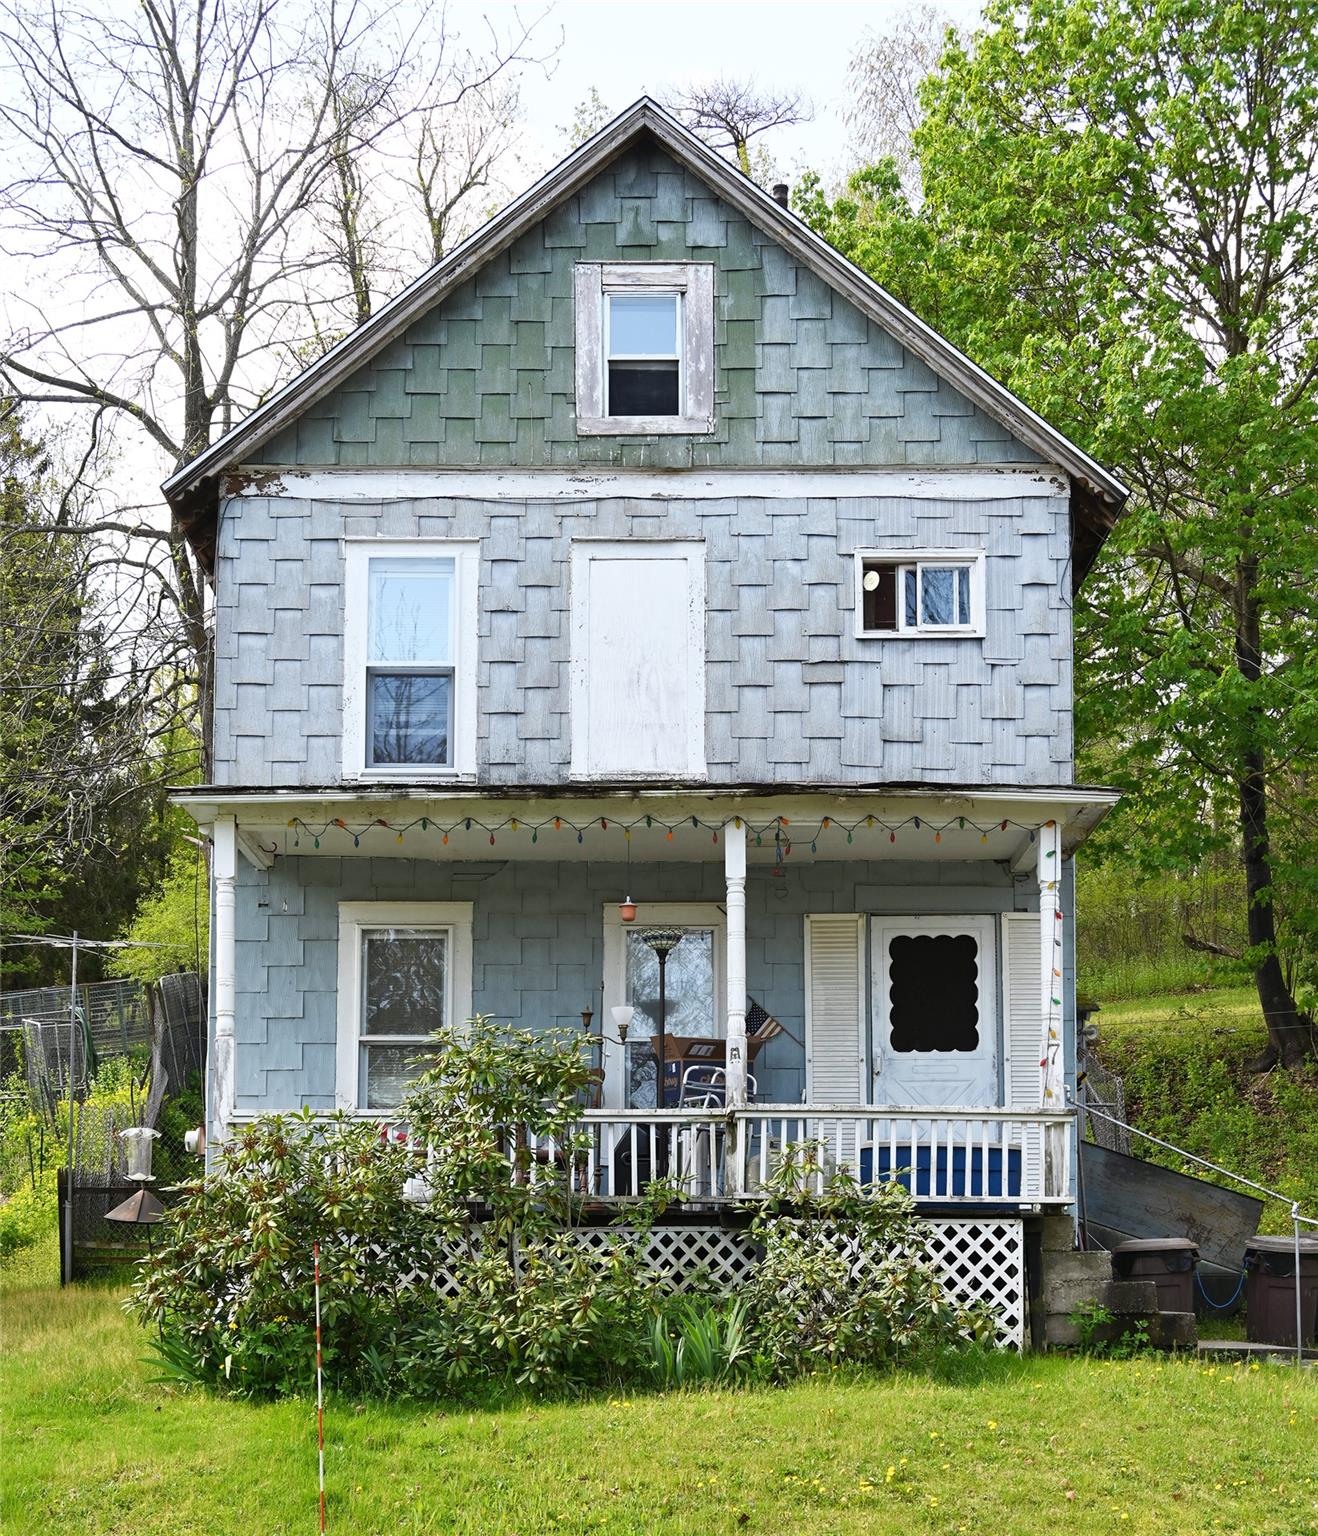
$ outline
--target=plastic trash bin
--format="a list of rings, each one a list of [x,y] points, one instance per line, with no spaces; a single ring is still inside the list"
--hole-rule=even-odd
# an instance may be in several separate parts
[[[1190,1239],[1175,1237],[1129,1240],[1112,1249],[1111,1259],[1115,1277],[1122,1280],[1150,1280],[1156,1285],[1159,1311],[1194,1313],[1194,1274],[1199,1258],[1198,1246]]]
[[[1266,1236],[1250,1238],[1245,1250],[1247,1335],[1248,1341],[1296,1347],[1295,1266],[1295,1239],[1287,1236]],[[1318,1336],[1318,1237],[1302,1237],[1300,1241],[1300,1275],[1303,1342],[1309,1346]]]

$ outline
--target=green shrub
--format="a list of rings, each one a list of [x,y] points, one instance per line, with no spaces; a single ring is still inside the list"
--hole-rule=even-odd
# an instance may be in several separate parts
[[[477,1019],[464,1031],[437,1035],[441,1065],[422,1079],[401,1109],[415,1143],[353,1118],[268,1117],[242,1129],[224,1149],[210,1177],[196,1183],[170,1214],[132,1296],[137,1314],[160,1329],[161,1370],[173,1381],[200,1380],[248,1395],[300,1391],[312,1380],[313,1244],[320,1243],[323,1357],[327,1381],[340,1389],[386,1396],[432,1396],[505,1383],[538,1390],[620,1385],[648,1377],[666,1385],[731,1379],[750,1367],[782,1379],[826,1364],[889,1364],[984,1333],[986,1323],[950,1304],[923,1256],[911,1200],[897,1185],[861,1195],[843,1178],[825,1179],[809,1158],[789,1155],[775,1176],[774,1210],[757,1213],[751,1234],[765,1249],[764,1265],[739,1302],[681,1301],[646,1261],[645,1233],[674,1195],[662,1182],[618,1218],[627,1228],[583,1245],[574,1229],[580,1213],[581,1097],[594,1083],[587,1045],[576,1031],[535,1036]],[[404,1185],[427,1198],[424,1206],[403,1198]],[[867,1255],[858,1277],[852,1273],[857,1250]],[[823,1195],[800,1193],[819,1181]]]
[[[0,1197],[0,1262],[6,1261],[18,1252],[36,1245],[56,1230],[58,1205],[57,1188],[57,1170],[51,1166],[38,1176],[36,1183],[21,1185],[15,1192]]]
[[[963,1309],[951,1301],[928,1260],[912,1197],[898,1182],[888,1182],[860,1191],[849,1175],[824,1168],[821,1151],[806,1144],[791,1150],[771,1177],[771,1198],[752,1220],[751,1232],[764,1254],[747,1289],[754,1349],[774,1378],[786,1379],[821,1369],[845,1365],[885,1367],[992,1337],[992,1322],[985,1313]]]
[[[241,1130],[223,1151],[211,1176],[194,1184],[173,1212],[133,1294],[138,1316],[162,1330],[167,1370],[250,1395],[300,1391],[310,1379],[314,1309],[312,1250],[321,1243],[323,1366],[332,1386],[384,1395],[430,1395],[503,1379],[534,1388],[620,1382],[642,1367],[650,1318],[665,1288],[642,1262],[643,1245],[619,1235],[600,1252],[585,1250],[567,1235],[580,1198],[573,1193],[580,1094],[592,1083],[591,1064],[580,1035],[503,1030],[478,1018],[466,1030],[437,1036],[443,1067],[420,1081],[402,1109],[416,1143],[436,1149],[424,1163],[405,1138],[390,1138],[368,1123],[340,1116],[318,1123],[310,1115],[266,1118]],[[429,1201],[424,1207],[403,1198],[404,1184],[424,1173]],[[668,1197],[661,1189],[646,1208],[628,1212],[628,1226],[643,1225]],[[531,1148],[550,1145],[559,1153],[539,1161]]]

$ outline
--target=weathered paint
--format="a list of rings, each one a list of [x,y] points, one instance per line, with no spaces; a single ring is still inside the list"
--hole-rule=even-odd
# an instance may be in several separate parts
[[[604,910],[629,892],[643,901],[723,902],[727,896],[722,864],[547,864],[511,861],[470,864],[315,856],[281,859],[267,872],[240,865],[237,910],[237,1111],[243,1113],[300,1107],[333,1108],[335,1072],[338,906],[340,901],[471,901],[474,905],[473,1009],[528,1026],[579,1026],[582,1008],[601,1009]],[[990,913],[1031,910],[1034,882],[1010,877],[993,863],[812,862],[807,858],[778,876],[753,866],[746,882],[746,990],[800,1039],[804,1039],[804,916],[808,913]],[[805,1086],[802,1049],[784,1034],[768,1044],[754,1066],[761,1100],[798,1102]]]
[[[217,608],[214,778],[218,784],[254,787],[330,786],[343,778],[343,536],[480,540],[477,779],[498,785],[566,782],[570,769],[571,548],[573,539],[704,539],[707,598],[705,756],[709,782],[903,782],[1059,785],[1072,774],[1071,614],[1066,578],[1069,549],[1066,503],[1054,495],[965,500],[900,496],[495,502],[428,497],[372,502],[249,496],[229,503],[221,531]],[[986,638],[857,639],[854,630],[856,548],[982,548],[986,553]]]
[[[625,154],[477,272],[335,390],[312,404],[298,420],[247,455],[251,464],[603,466],[657,467],[838,464],[918,465],[1035,462],[1038,457],[773,240],[662,151],[638,147]],[[582,262],[692,261],[713,263],[715,293],[715,430],[709,434],[650,437],[577,434],[573,269]]]

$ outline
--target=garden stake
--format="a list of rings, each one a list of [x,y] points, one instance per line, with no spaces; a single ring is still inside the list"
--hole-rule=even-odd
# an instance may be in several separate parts
[[[326,1529],[326,1517],[323,1422],[323,1394],[319,1260],[319,1242],[313,1244],[314,1299],[315,1305],[316,1383],[317,1407],[319,1512],[319,1529],[322,1536]]]

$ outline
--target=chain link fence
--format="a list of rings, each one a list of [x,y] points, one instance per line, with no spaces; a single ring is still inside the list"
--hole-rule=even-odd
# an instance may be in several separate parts
[[[200,1161],[186,1149],[184,1137],[202,1119],[207,1007],[204,977],[180,972],[148,988],[133,979],[11,993],[0,999],[0,1058],[5,1068],[7,1126],[21,1112],[28,1157],[6,1145],[6,1162],[21,1176],[27,1163],[32,1186],[58,1168],[62,1279],[68,1281],[101,1266],[131,1262],[147,1249],[150,1229],[106,1220],[107,1214],[143,1186],[127,1177],[124,1132],[133,1127],[153,1128],[151,1193],[168,1206],[174,1186],[200,1172]]]

